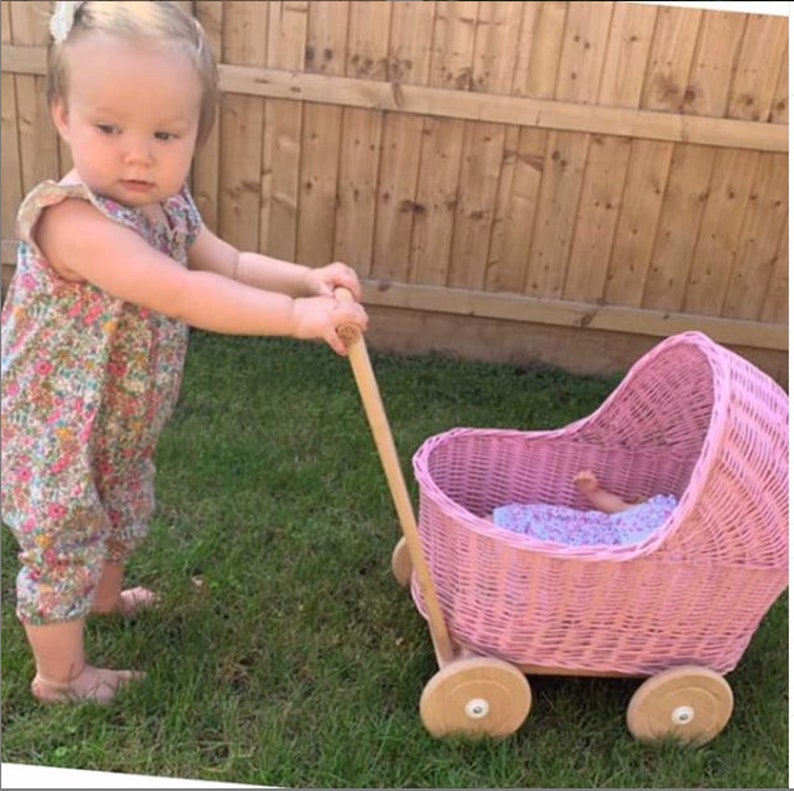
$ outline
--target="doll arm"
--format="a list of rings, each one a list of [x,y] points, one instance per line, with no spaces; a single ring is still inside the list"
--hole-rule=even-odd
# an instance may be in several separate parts
[[[589,470],[583,470],[574,477],[574,482],[579,490],[588,498],[594,508],[605,513],[618,513],[632,508],[635,504],[630,504],[615,494],[603,488],[594,473]]]

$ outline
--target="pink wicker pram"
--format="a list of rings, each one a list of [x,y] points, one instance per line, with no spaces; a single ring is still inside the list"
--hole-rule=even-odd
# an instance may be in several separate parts
[[[701,665],[723,674],[735,668],[764,615],[788,585],[788,402],[786,393],[763,372],[700,333],[690,332],[668,338],[639,360],[595,414],[553,431],[455,429],[427,439],[414,456],[414,471],[420,488],[419,532],[450,635],[461,646],[511,662],[529,672],[568,672],[585,675],[650,675],[680,665]],[[680,501],[671,518],[640,544],[621,546],[580,547],[546,542],[498,528],[488,518],[495,507],[511,502],[544,503],[588,507],[570,482],[581,469],[592,469],[608,489],[629,499],[670,492]],[[425,600],[414,576],[411,594],[424,615]]]
[[[596,413],[560,429],[549,431],[457,428],[427,439],[413,457],[420,498],[417,524],[361,333],[355,331],[348,340],[351,363],[395,503],[403,534],[392,555],[392,570],[399,583],[409,585],[416,605],[428,622],[440,668],[423,690],[419,708],[424,725],[434,735],[507,736],[521,726],[533,702],[526,673],[593,676],[649,676],[631,698],[627,713],[628,729],[640,740],[671,738],[702,744],[715,737],[727,723],[733,710],[733,694],[722,674],[734,669],[767,611],[788,585],[788,400],[784,390],[750,363],[695,331],[670,337],[641,358]],[[509,503],[535,503],[584,508],[588,505],[572,484],[575,474],[589,468],[607,488],[628,500],[674,494],[678,504],[669,518],[640,542],[615,546],[579,546],[543,541],[496,526],[491,519],[494,509]]]
[[[678,664],[698,663],[725,674],[736,666],[765,613],[787,586],[788,544],[788,405],[786,393],[764,373],[700,333],[685,333],[665,340],[638,361],[603,405],[589,417],[555,431],[455,429],[426,440],[413,459],[420,490],[419,529],[451,635],[460,643],[517,664],[583,671],[648,675]],[[506,502],[542,502],[587,507],[570,482],[581,469],[592,469],[610,490],[629,498],[672,492],[680,500],[674,515],[643,543],[626,546],[579,547],[545,542],[497,528],[485,517]],[[422,592],[414,585],[415,603],[423,609]]]

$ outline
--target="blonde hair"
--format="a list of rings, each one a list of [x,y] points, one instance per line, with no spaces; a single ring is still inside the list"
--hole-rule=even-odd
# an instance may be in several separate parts
[[[85,34],[94,31],[129,38],[138,38],[175,44],[190,58],[202,83],[202,98],[198,128],[198,145],[205,140],[212,128],[215,119],[218,93],[217,84],[218,80],[216,63],[201,25],[174,2],[167,0],[152,0],[145,2],[122,0],[88,0],[75,5],[73,22],[62,41],[52,40],[48,51],[47,98],[50,103],[59,99],[65,101],[68,87],[68,69],[65,55],[70,43],[77,41]]]

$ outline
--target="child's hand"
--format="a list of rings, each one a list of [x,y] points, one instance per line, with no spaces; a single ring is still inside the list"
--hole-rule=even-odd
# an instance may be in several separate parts
[[[306,293],[312,296],[333,296],[336,287],[343,287],[350,291],[353,297],[357,302],[361,300],[361,288],[359,280],[354,270],[346,264],[337,262],[325,266],[310,270],[305,277]]]
[[[338,328],[346,324],[357,324],[364,332],[368,324],[368,317],[362,306],[356,302],[345,302],[326,295],[317,297],[299,298],[294,301],[293,311],[295,322],[293,337],[306,340],[315,339],[325,340],[338,354],[344,357],[347,353],[347,348],[337,332]]]

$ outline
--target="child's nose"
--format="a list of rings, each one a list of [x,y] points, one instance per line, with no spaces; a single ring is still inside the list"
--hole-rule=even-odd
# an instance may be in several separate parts
[[[153,160],[153,153],[150,141],[139,138],[129,138],[126,142],[124,153],[125,162],[129,164],[151,164]]]

